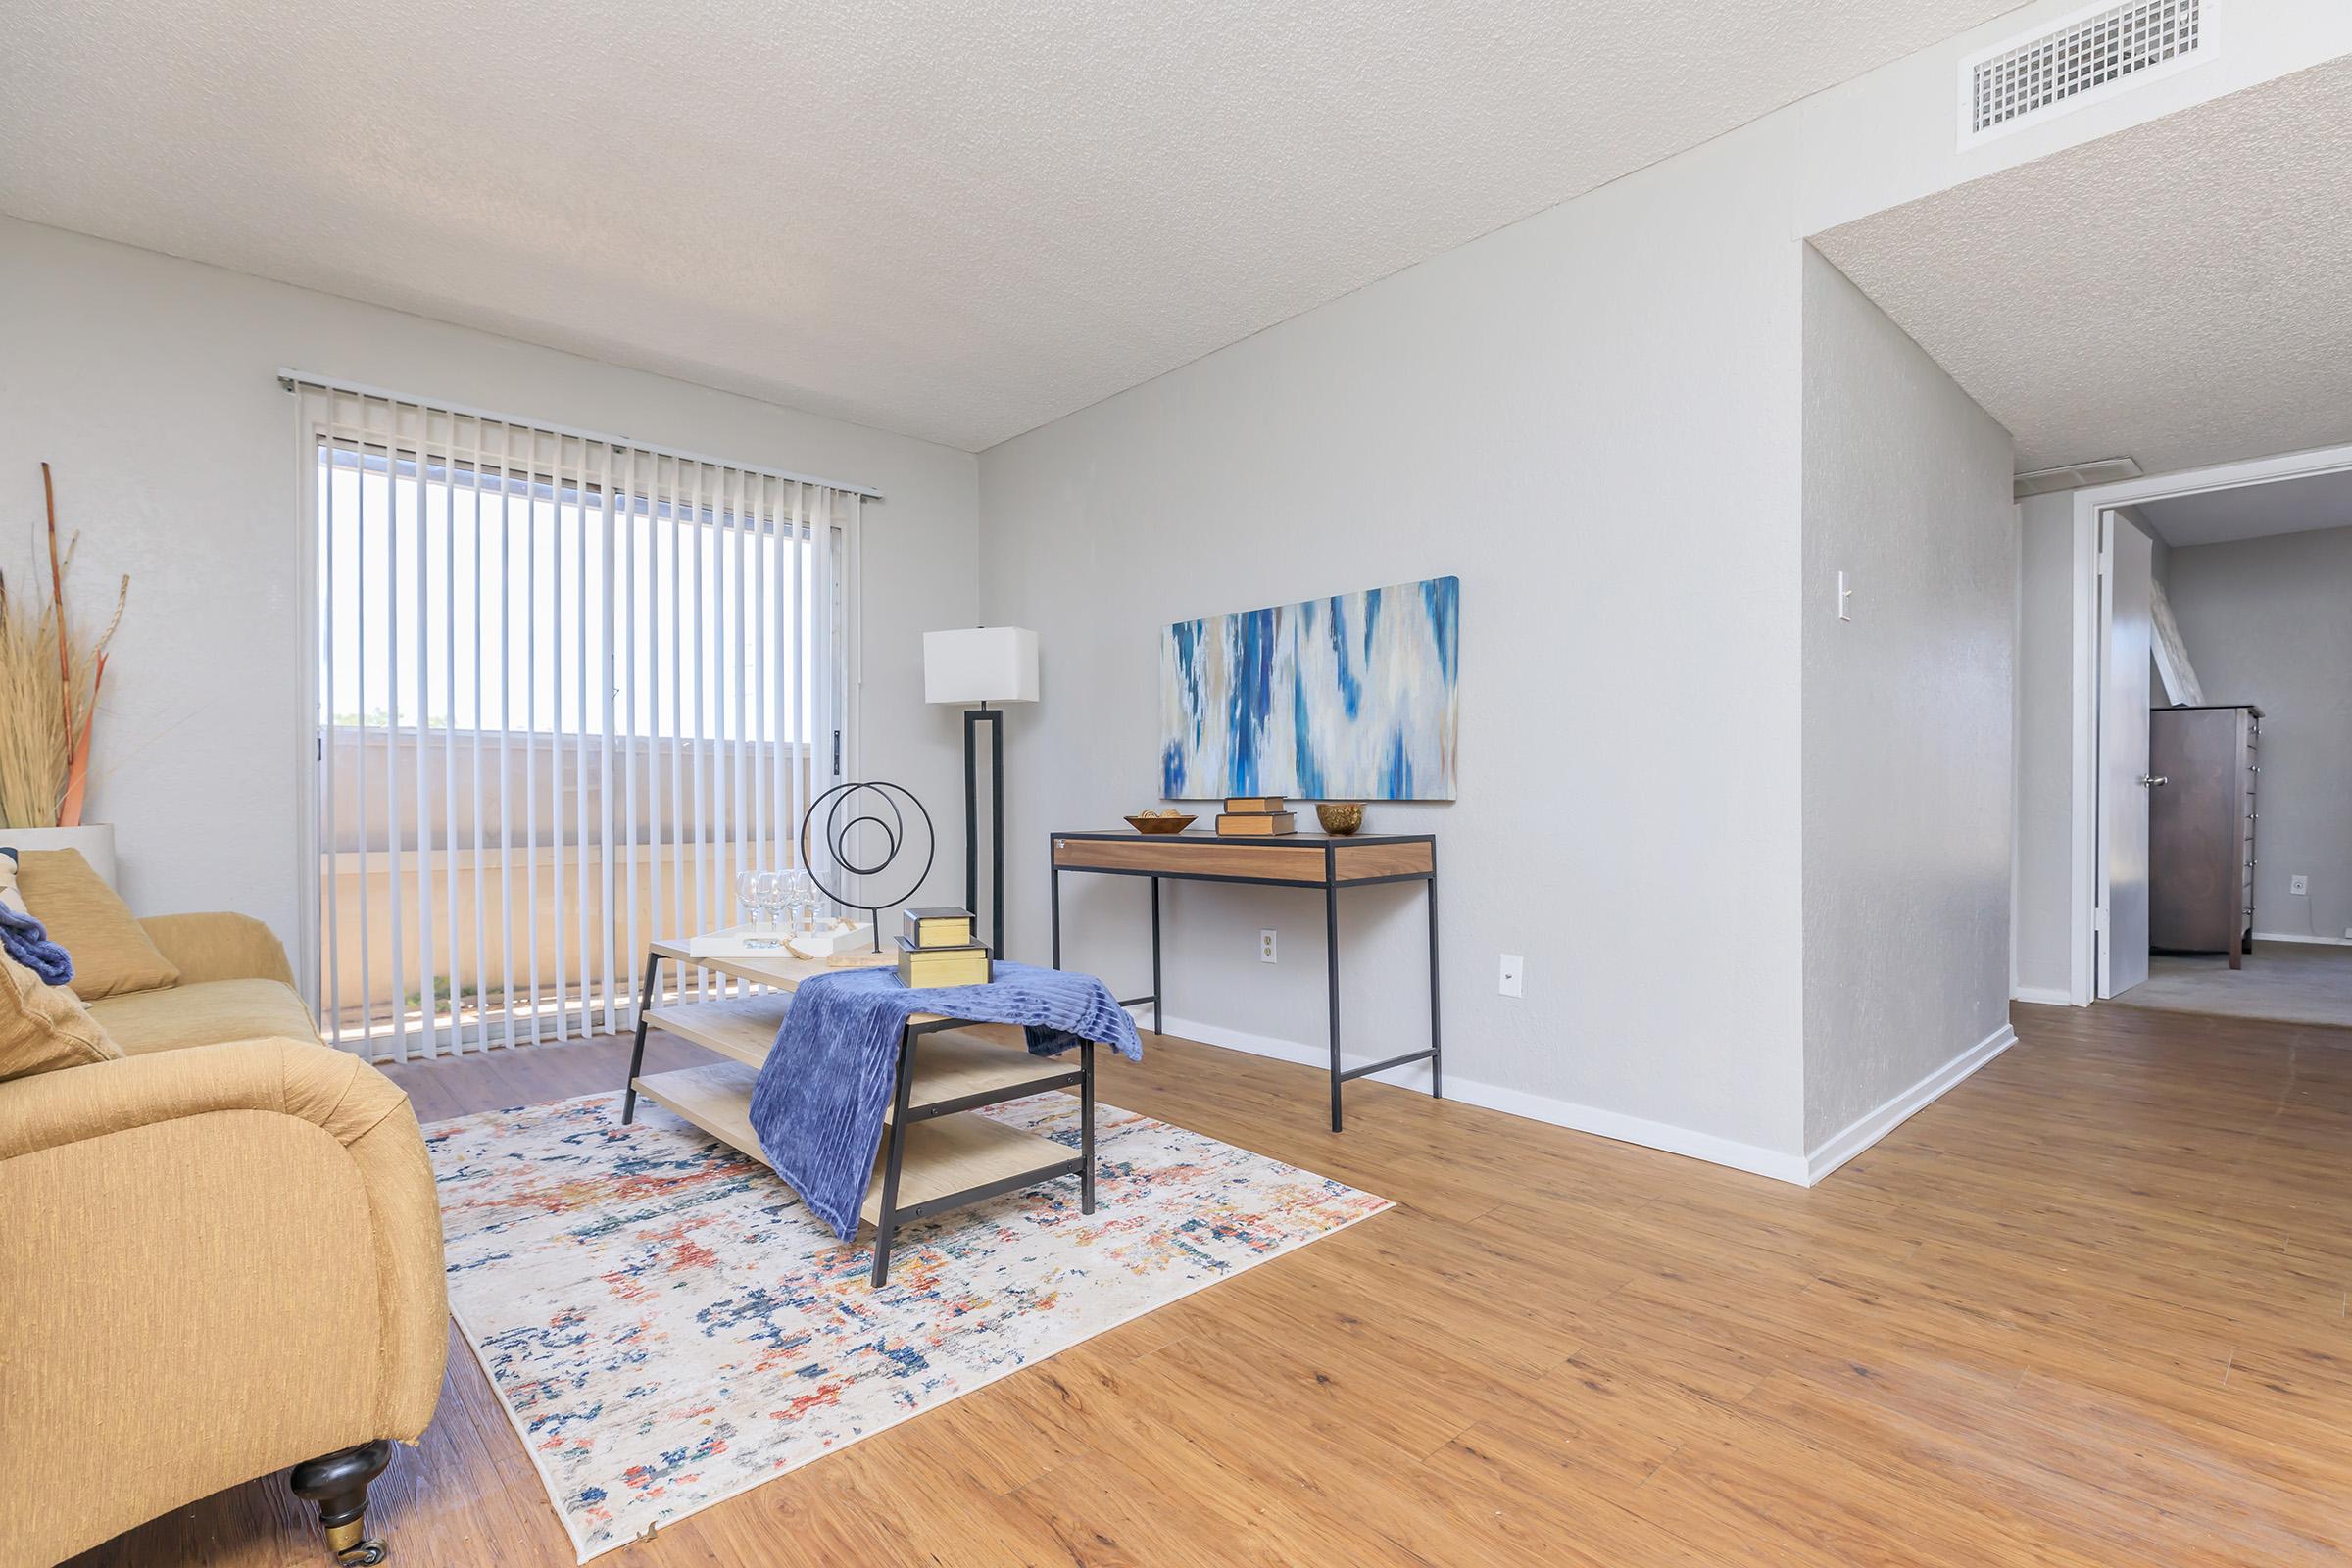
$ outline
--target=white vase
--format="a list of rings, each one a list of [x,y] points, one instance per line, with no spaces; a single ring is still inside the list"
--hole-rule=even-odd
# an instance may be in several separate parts
[[[109,887],[116,886],[115,827],[110,824],[95,824],[69,828],[0,828],[0,847],[33,851],[72,849],[79,850],[87,861]]]

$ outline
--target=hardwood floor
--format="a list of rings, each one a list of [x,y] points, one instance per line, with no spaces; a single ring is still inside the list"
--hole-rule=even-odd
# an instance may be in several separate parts
[[[1812,1192],[1372,1084],[1351,1086],[1349,1132],[1322,1131],[1320,1073],[1178,1041],[1150,1040],[1142,1067],[1109,1067],[1103,1097],[1388,1195],[1398,1208],[1142,1319],[602,1558],[618,1568],[749,1564],[2276,1564],[2342,1562],[2352,1550],[2352,1032],[2148,1012],[2018,1006],[2019,1046]],[[396,1454],[371,1514],[401,1565],[569,1565],[567,1540],[469,1351],[455,1342],[441,1412],[420,1449]],[[321,1564],[325,1554],[278,1477],[229,1490],[78,1558],[82,1564]],[[599,1043],[398,1069],[423,1119],[615,1086],[622,1049]],[[664,1041],[658,1066],[690,1064],[701,1053]]]

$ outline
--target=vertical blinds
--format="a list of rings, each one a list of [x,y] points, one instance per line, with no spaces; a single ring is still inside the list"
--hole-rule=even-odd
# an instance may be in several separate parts
[[[328,1040],[380,1061],[577,1038],[633,1027],[634,980],[650,941],[733,924],[738,871],[791,865],[800,809],[840,775],[845,709],[842,574],[860,491],[350,387],[290,377],[298,398],[301,508],[315,560],[318,1017]]]

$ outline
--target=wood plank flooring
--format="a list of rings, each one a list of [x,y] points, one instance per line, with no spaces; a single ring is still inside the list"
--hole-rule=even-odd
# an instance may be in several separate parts
[[[1350,1086],[1348,1133],[1324,1131],[1320,1073],[1174,1040],[1150,1040],[1144,1065],[1105,1064],[1103,1098],[1393,1197],[1397,1209],[1175,1304],[600,1559],[620,1568],[766,1564],[2340,1564],[2352,1551],[2352,1032],[2143,1011],[2017,1007],[2020,1045],[1813,1192],[1372,1084]],[[455,1341],[441,1412],[420,1448],[398,1453],[372,1510],[399,1565],[569,1565],[572,1556],[532,1468],[469,1352]],[[324,1553],[278,1477],[225,1491],[84,1555],[80,1564],[318,1565]],[[624,1053],[601,1042],[398,1069],[423,1119],[617,1086]],[[710,1058],[678,1041],[659,1041],[651,1071]]]

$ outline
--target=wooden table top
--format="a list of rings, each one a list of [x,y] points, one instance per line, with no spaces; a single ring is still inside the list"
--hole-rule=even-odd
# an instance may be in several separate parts
[[[1129,827],[1114,829],[1054,831],[1051,836],[1056,839],[1130,840],[1147,843],[1179,843],[1250,846],[1299,845],[1376,845],[1421,843],[1434,843],[1434,834],[1378,834],[1360,833],[1338,835],[1315,832],[1298,832],[1277,835],[1221,835],[1209,830],[1188,830],[1171,834],[1146,834]]]
[[[1222,836],[1207,832],[1146,834],[1134,831],[1079,830],[1053,833],[1052,865],[1057,870],[1316,886],[1338,886],[1435,878],[1434,834],[1335,835],[1315,834]]]
[[[791,956],[761,957],[735,956],[694,956],[685,942],[659,939],[650,945],[651,952],[661,956],[757,984],[769,986],[787,992],[796,991],[802,983],[824,975],[854,972],[856,967],[886,967],[881,963],[859,966],[836,966],[824,960]],[[919,1025],[949,1021],[948,1015],[913,1013],[908,1021]]]

